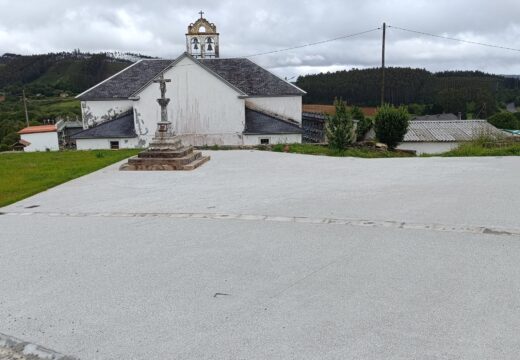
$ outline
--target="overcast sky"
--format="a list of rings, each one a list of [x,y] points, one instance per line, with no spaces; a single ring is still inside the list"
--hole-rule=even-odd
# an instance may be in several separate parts
[[[379,27],[385,21],[391,25],[436,34],[520,49],[520,0],[286,0],[202,0],[198,1],[158,0],[0,0],[0,54],[6,52],[29,54],[71,50],[136,52],[166,58],[174,58],[185,50],[185,35],[188,24],[196,20],[201,9],[205,11],[205,17],[216,24],[220,33],[221,57],[242,56],[320,41]],[[390,28],[387,33],[387,66],[406,66],[424,68],[435,71],[450,69],[471,69],[503,74],[520,74],[520,52],[496,49],[438,39],[405,32]],[[379,66],[381,54],[381,31],[365,35],[286,52],[252,58],[258,63],[271,69],[281,76],[291,77],[296,75],[343,69],[371,67]]]

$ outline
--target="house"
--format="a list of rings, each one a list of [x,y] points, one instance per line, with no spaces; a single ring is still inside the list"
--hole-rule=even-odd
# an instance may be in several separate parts
[[[59,150],[59,146],[58,133],[56,125],[52,124],[50,125],[30,126],[23,129],[18,132],[20,135],[21,139],[16,145],[25,145],[23,149],[27,152],[44,151],[55,151]]]
[[[153,136],[160,117],[160,108],[157,103],[160,87],[153,81],[161,76],[172,81],[166,84],[170,101],[167,108],[169,119],[176,134],[180,136],[184,144],[197,146],[208,145],[247,145],[285,143],[298,143],[302,141],[302,96],[306,93],[294,85],[280,78],[246,58],[219,59],[217,27],[202,17],[189,27],[187,37],[187,51],[175,60],[151,59],[141,60],[77,96],[81,103],[84,131],[73,136],[79,149],[125,147],[146,147]],[[128,126],[133,122],[133,130]]]
[[[426,153],[431,154],[446,152],[455,148],[461,143],[473,140],[481,136],[487,136],[495,138],[500,138],[506,136],[504,132],[494,127],[485,120],[432,120],[430,121],[417,120],[410,121],[408,130],[403,141],[398,147],[398,149],[407,150],[413,150],[420,154]]]

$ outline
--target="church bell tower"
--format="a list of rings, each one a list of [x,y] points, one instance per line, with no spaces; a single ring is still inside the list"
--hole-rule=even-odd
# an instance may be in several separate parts
[[[188,53],[198,59],[211,58],[219,58],[219,34],[217,31],[216,25],[208,21],[203,17],[204,13],[203,11],[199,12],[200,17],[196,22],[189,25],[186,35],[186,45]]]

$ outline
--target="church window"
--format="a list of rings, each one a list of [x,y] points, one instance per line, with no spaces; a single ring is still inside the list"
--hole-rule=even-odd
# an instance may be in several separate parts
[[[110,149],[115,150],[119,149],[119,141],[110,141]]]
[[[206,30],[205,26],[200,26],[199,29],[200,34],[201,33],[205,33],[206,31]]]

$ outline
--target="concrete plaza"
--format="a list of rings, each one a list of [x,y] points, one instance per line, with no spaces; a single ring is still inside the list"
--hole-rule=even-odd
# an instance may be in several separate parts
[[[1,209],[0,224],[0,332],[82,359],[518,359],[520,351],[520,266],[520,198],[513,193],[520,183],[520,158],[437,158],[365,159],[320,157],[252,151],[208,152],[213,160],[193,172],[119,172],[115,165]]]

